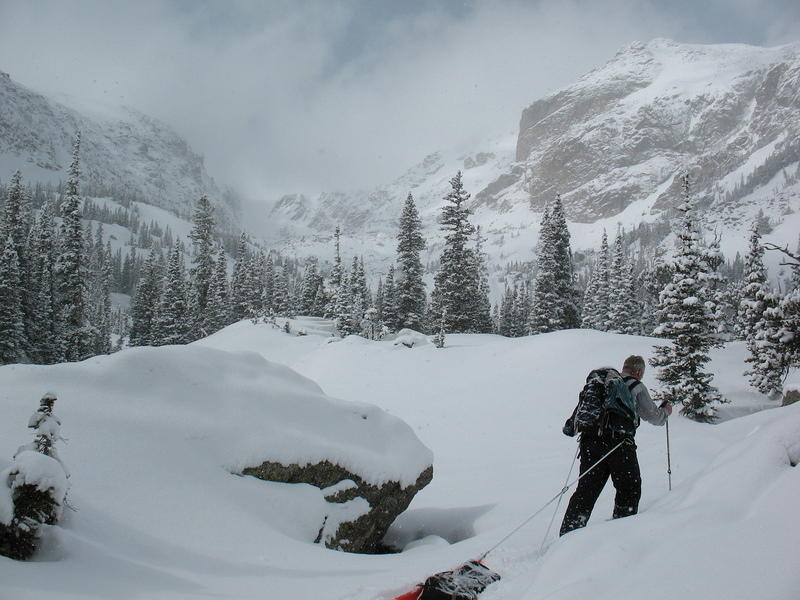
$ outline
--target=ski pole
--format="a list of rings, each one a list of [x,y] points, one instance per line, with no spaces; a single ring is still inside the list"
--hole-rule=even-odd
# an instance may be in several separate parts
[[[669,491],[671,491],[671,468],[670,445],[669,426],[669,422],[668,417],[665,423],[666,427],[666,436],[667,458],[667,465],[668,481]]]

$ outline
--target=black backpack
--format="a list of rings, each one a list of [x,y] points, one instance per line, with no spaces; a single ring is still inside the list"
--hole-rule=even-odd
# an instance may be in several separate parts
[[[640,423],[633,391],[640,382],[634,377],[628,376],[624,377],[612,367],[592,370],[586,378],[586,383],[579,395],[579,401],[573,413],[564,425],[563,432],[571,437],[579,433],[590,432],[597,435],[609,432],[632,436]]]
[[[422,591],[416,600],[477,600],[479,595],[487,586],[496,581],[500,580],[501,576],[478,561],[469,561],[457,569],[438,573],[428,578],[422,586]]]

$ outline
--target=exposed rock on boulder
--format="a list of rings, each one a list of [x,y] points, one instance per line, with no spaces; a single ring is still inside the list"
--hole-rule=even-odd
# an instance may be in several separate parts
[[[791,388],[786,390],[783,397],[782,406],[787,406],[796,402],[800,401],[800,388]]]
[[[242,474],[256,477],[263,480],[287,483],[307,483],[323,490],[327,501],[333,504],[343,505],[360,499],[365,510],[346,511],[344,520],[333,511],[322,525],[317,540],[330,548],[357,553],[380,553],[383,549],[382,540],[394,519],[407,508],[415,495],[432,480],[433,470],[432,465],[420,473],[415,483],[404,487],[398,481],[388,481],[378,485],[368,483],[358,475],[328,461],[303,466],[282,464],[268,461],[258,466],[243,469]]]

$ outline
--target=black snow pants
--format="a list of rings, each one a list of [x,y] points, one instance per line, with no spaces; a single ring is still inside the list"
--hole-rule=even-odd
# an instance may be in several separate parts
[[[609,477],[611,477],[616,493],[613,519],[637,514],[641,491],[641,479],[635,444],[632,437],[622,438],[608,435],[600,436],[582,434],[580,441],[580,471],[582,475],[624,438],[625,442],[580,480],[569,502],[560,531],[560,536],[586,525],[596,502]]]

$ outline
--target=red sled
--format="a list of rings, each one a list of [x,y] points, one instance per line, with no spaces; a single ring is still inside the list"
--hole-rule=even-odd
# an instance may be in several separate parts
[[[455,569],[438,573],[430,577],[416,589],[396,597],[395,600],[477,600],[480,593],[485,590],[487,586],[500,579],[500,575],[488,568],[481,561],[470,561]]]

